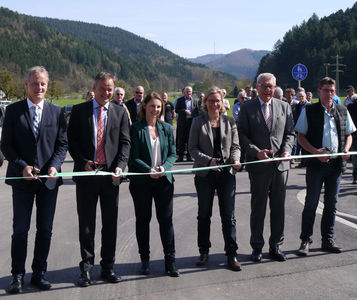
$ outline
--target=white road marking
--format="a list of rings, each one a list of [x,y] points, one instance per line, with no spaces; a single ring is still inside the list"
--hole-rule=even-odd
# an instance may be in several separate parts
[[[338,216],[343,216],[351,218],[357,220],[357,216],[347,214],[336,211],[336,221],[341,223],[352,228],[357,229],[357,224],[355,224],[343,218],[342,218]],[[299,191],[297,195],[297,198],[302,205],[306,204],[305,203],[306,189],[302,189],[304,190]],[[316,211],[318,214],[322,215],[324,205],[320,200],[319,203],[318,207]]]

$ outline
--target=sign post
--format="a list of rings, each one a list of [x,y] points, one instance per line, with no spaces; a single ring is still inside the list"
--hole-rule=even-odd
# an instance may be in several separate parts
[[[301,87],[301,81],[305,79],[306,79],[307,75],[308,75],[308,71],[305,65],[298,63],[292,69],[292,75],[294,79],[298,81],[298,87]]]

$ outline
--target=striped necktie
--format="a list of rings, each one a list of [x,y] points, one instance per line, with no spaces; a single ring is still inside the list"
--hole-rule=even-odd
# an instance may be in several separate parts
[[[271,131],[272,123],[272,117],[270,113],[269,105],[268,103],[264,103],[263,106],[264,118],[269,131]]]
[[[103,111],[104,107],[99,105],[98,109],[97,122],[97,141],[96,158],[96,162],[100,165],[104,164],[106,163],[105,152],[104,145],[105,147],[104,127],[104,120]]]
[[[40,107],[36,105],[34,105],[33,107],[32,105],[33,113],[33,129],[35,136],[36,140],[38,138],[40,126]]]

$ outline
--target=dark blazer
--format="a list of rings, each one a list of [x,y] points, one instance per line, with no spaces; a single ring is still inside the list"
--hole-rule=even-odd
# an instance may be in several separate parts
[[[139,115],[137,113],[137,103],[135,97],[130,100],[128,100],[125,104],[129,112],[131,121],[133,123],[139,120]]]
[[[55,167],[59,173],[61,170],[61,166],[65,158],[67,149],[66,121],[60,107],[46,102],[44,103],[39,132],[38,140],[36,141],[33,129],[33,125],[27,103],[27,99],[7,106],[2,132],[1,145],[2,151],[9,162],[6,175],[8,177],[17,177],[22,176],[22,170],[27,166],[35,166],[41,169],[40,175],[47,175],[49,166]],[[6,183],[15,187],[22,188],[30,187],[33,181],[21,180],[5,180]],[[56,180],[42,180],[48,189],[53,189],[63,183],[61,177]]]
[[[130,159],[128,164],[129,172],[138,172],[143,173],[150,172],[152,160],[152,151],[149,132],[146,120],[136,122],[132,125],[130,130],[132,142],[132,145],[130,155]],[[163,122],[157,122],[157,127],[160,140],[162,165],[165,170],[171,170],[172,167],[176,160],[176,152],[173,132],[173,128],[170,124]],[[142,175],[140,176],[130,176],[130,181],[137,183],[144,183],[151,177],[148,175]],[[166,177],[171,184],[174,180],[172,174],[167,174]]]
[[[93,116],[93,100],[73,106],[68,128],[69,150],[70,154],[74,160],[74,171],[84,171],[84,167],[88,160],[94,161],[95,148]],[[109,171],[113,172],[117,166],[124,170],[128,160],[130,150],[129,119],[126,109],[119,105],[109,103],[107,114],[107,120],[105,142],[105,149],[106,161]],[[77,182],[82,178],[78,177],[73,179]]]
[[[291,153],[294,143],[294,125],[292,112],[289,104],[275,98],[272,98],[272,112],[273,116],[271,133],[269,131],[262,113],[261,106],[259,99],[256,99],[248,101],[241,107],[238,122],[238,129],[240,144],[246,151],[246,160],[249,161],[257,160],[256,156],[257,152],[263,149],[271,149],[274,156],[279,156],[282,152],[287,152]],[[290,165],[290,161],[279,161],[275,163],[279,171],[284,171],[289,169]],[[259,164],[247,165],[247,170],[255,168],[259,168]]]
[[[202,112],[202,114],[193,120],[190,132],[188,148],[191,155],[195,161],[193,167],[204,167],[208,166],[213,156],[213,149],[214,147],[212,130],[207,112]],[[240,161],[240,147],[239,145],[237,128],[234,119],[221,113],[220,118],[221,146],[221,151],[225,164],[230,164],[235,162],[233,161]],[[202,176],[208,175],[209,170],[205,171],[201,171],[197,172],[197,175]],[[235,174],[236,171],[231,167],[229,169],[230,173]]]
[[[186,108],[185,97],[183,96],[179,98],[178,99],[175,108],[175,112],[178,114],[177,123],[178,126],[183,125],[185,124],[187,117],[186,113],[185,112]],[[199,115],[199,106],[197,100],[195,100],[192,96],[192,109],[191,114],[192,118],[194,118]]]

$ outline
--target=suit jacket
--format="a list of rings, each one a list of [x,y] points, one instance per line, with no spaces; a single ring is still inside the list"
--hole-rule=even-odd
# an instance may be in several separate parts
[[[136,172],[143,173],[150,172],[152,161],[152,150],[149,132],[146,120],[142,120],[133,124],[130,130],[132,142],[132,146],[130,154],[130,158],[128,166],[130,172]],[[176,160],[176,150],[174,141],[173,128],[170,124],[163,122],[157,122],[157,127],[160,140],[161,155],[162,165],[165,170],[171,170],[172,167]],[[137,183],[144,183],[151,177],[148,175],[142,175],[140,176],[130,176],[130,181]],[[174,180],[172,174],[166,174],[167,180],[172,184]]]
[[[8,177],[17,177],[22,176],[22,170],[27,166],[35,166],[39,168],[41,175],[47,175],[49,166],[55,167],[59,173],[61,170],[61,166],[65,158],[67,149],[66,121],[60,107],[46,102],[44,103],[40,126],[38,139],[36,140],[33,129],[33,125],[26,99],[7,106],[3,127],[1,148],[6,158],[9,162],[6,175]],[[26,180],[5,180],[6,183],[18,188],[30,188],[34,182]],[[63,183],[61,177],[56,180],[51,180],[41,179],[47,188],[53,189]]]
[[[275,98],[272,98],[272,128],[270,133],[268,129],[261,109],[261,105],[258,98],[247,102],[241,107],[241,108],[238,120],[238,129],[240,144],[246,151],[246,160],[249,161],[258,160],[256,157],[257,152],[263,149],[271,149],[274,156],[280,156],[281,153],[286,152],[291,153],[294,142],[294,125],[292,112],[289,104]],[[283,171],[288,170],[290,166],[289,161],[279,161],[275,163],[278,170]],[[247,165],[247,170],[251,170],[259,168],[259,164],[254,164],[250,165]]]
[[[130,119],[132,123],[133,123],[139,120],[139,115],[137,113],[137,103],[135,97],[130,100],[126,102],[125,103],[126,106],[128,110],[130,115]]]
[[[74,160],[74,171],[84,171],[84,167],[88,160],[94,161],[95,151],[95,142],[93,118],[93,100],[73,106],[68,128],[69,152]],[[127,112],[122,106],[111,103],[109,103],[107,114],[107,119],[105,141],[105,149],[106,163],[108,167],[108,171],[113,172],[117,166],[124,170],[128,160],[130,150],[129,119]],[[73,180],[80,182],[88,178],[83,177],[78,177]]]
[[[176,113],[178,114],[177,123],[178,126],[184,125],[186,121],[187,117],[186,113],[185,112],[186,108],[185,97],[183,96],[179,98],[178,99],[175,108]],[[199,115],[199,106],[197,100],[195,100],[192,96],[192,109],[191,113],[192,118],[194,118]]]
[[[214,147],[212,130],[207,112],[203,112],[201,115],[194,119],[190,130],[188,146],[188,150],[195,161],[193,167],[207,167],[213,157],[213,149]],[[221,150],[223,158],[225,164],[230,164],[236,161],[240,161],[240,149],[237,128],[234,119],[221,113],[220,118],[221,146]],[[209,170],[205,171],[200,171],[195,174],[202,176],[208,175]],[[231,174],[235,174],[236,171],[230,166],[229,170]]]

